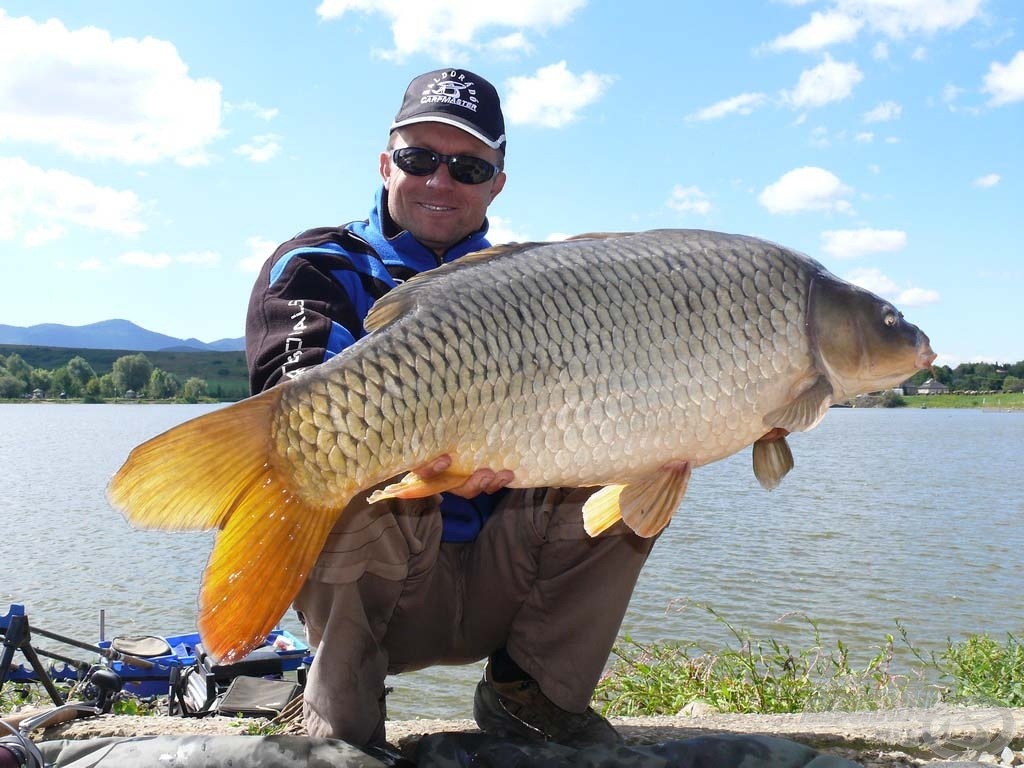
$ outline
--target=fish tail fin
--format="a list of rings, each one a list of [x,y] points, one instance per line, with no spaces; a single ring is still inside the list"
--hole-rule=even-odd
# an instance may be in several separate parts
[[[262,481],[269,473],[271,417],[280,405],[281,391],[277,388],[185,422],[136,447],[108,484],[107,499],[134,527],[170,530],[208,530],[222,526],[244,490]]]
[[[276,477],[247,490],[219,533],[205,571],[199,599],[198,626],[205,650],[216,659],[229,663],[237,661],[262,644],[297,595],[318,557],[343,505],[336,507],[316,507],[306,504],[288,491]]]
[[[135,527],[175,530],[220,529],[205,571],[199,601],[199,627],[205,650],[217,660],[238,660],[262,643],[295,597],[318,555],[346,499],[332,499],[328,507],[309,504],[289,487],[290,477],[278,468],[271,440],[273,418],[280,406],[281,388],[276,387],[261,394],[181,424],[135,448],[107,486],[108,501]]]

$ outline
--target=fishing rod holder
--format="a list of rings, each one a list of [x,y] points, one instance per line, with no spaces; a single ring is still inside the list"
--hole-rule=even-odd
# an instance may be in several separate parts
[[[56,687],[49,673],[31,642],[31,628],[23,606],[14,604],[6,617],[0,617],[0,633],[3,637],[3,651],[0,657],[0,690],[6,681],[13,662],[15,652],[20,651],[29,663],[33,671],[56,706],[65,704],[65,698]]]

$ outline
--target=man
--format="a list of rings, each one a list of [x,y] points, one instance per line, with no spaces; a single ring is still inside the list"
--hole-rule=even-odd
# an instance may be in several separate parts
[[[511,472],[480,467],[459,489],[432,498],[365,505],[365,497],[353,501],[341,516],[295,604],[316,653],[305,690],[304,715],[310,735],[337,737],[363,747],[385,744],[385,676],[433,665],[489,660],[473,701],[479,727],[490,733],[552,740],[572,746],[619,741],[613,727],[588,706],[653,540],[634,536],[622,523],[593,540],[583,530],[581,508],[590,491],[570,489],[507,489]],[[443,69],[412,80],[379,160],[383,182],[368,220],[307,231],[280,246],[265,265],[252,291],[247,320],[247,355],[253,394],[297,375],[365,336],[362,322],[371,305],[395,285],[423,271],[488,246],[486,209],[504,187],[505,131],[498,95],[491,83],[464,69]],[[451,460],[442,455],[416,471],[426,477],[443,471]]]

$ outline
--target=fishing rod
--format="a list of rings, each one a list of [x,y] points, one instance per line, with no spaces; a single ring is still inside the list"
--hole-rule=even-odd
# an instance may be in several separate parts
[[[162,666],[150,660],[124,653],[112,647],[106,648],[84,642],[32,626],[31,631],[37,634],[84,650],[88,650],[96,653],[111,661],[119,661],[140,668],[150,669],[158,666]]]

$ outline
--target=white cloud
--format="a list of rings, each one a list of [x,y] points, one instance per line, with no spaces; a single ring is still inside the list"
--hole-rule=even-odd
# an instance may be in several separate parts
[[[733,113],[748,115],[765,103],[767,97],[763,93],[753,92],[738,95],[715,103],[698,111],[687,117],[688,120],[708,120],[720,118]]]
[[[831,146],[831,142],[828,129],[824,126],[817,126],[811,131],[810,143],[814,146],[820,148],[826,148]]]
[[[224,107],[226,112],[236,111],[249,113],[262,120],[269,121],[275,118],[279,115],[279,109],[264,107],[254,102],[246,101],[247,102],[233,103],[225,102]]]
[[[974,180],[973,185],[977,187],[986,188],[990,188],[995,186],[1001,181],[1001,176],[996,173],[990,173]]]
[[[901,286],[876,268],[861,268],[844,275],[844,279],[892,302],[899,308],[921,306],[938,302],[941,296],[935,290],[909,286]]]
[[[249,254],[238,262],[238,267],[242,272],[257,273],[261,270],[264,263],[272,254],[278,246],[278,242],[258,236],[249,236],[245,242]]]
[[[894,101],[886,101],[880,103],[862,116],[865,123],[885,122],[897,119],[901,116],[902,110],[902,106],[898,103]]]
[[[173,260],[169,254],[165,253],[152,253],[144,251],[135,250],[123,252],[117,259],[120,263],[131,266],[136,266],[149,269],[161,269],[165,268],[171,264]]]
[[[489,41],[486,46],[488,52],[498,55],[505,56],[512,54],[521,54],[528,55],[533,52],[534,47],[522,32],[517,31],[494,39]]]
[[[963,93],[964,89],[957,87],[955,84],[949,83],[943,88],[942,100],[946,104],[950,111],[956,111],[957,109],[955,103],[961,93]]]
[[[914,287],[907,287],[900,290],[897,299],[898,305],[904,307],[915,307],[935,303],[940,300],[940,295],[936,290]]]
[[[927,49],[923,46],[919,46],[914,49],[911,55],[912,59],[919,62],[927,60]]]
[[[488,219],[489,227],[487,235],[487,239],[494,245],[498,245],[506,243],[520,243],[532,240],[526,233],[520,232],[513,229],[509,220],[499,216],[489,214]]]
[[[566,23],[574,12],[585,4],[586,0],[519,0],[513,3],[483,3],[476,0],[420,0],[414,3],[407,0],[323,0],[317,8],[317,15],[324,20],[338,19],[350,12],[383,15],[390,23],[394,49],[378,53],[382,58],[401,61],[412,54],[424,54],[445,62],[461,58],[466,51],[488,49],[494,42],[481,39],[485,31],[496,28],[515,31],[532,30],[542,31]],[[496,37],[507,38],[507,32]],[[526,44],[523,36],[519,43]]]
[[[142,206],[134,192],[99,186],[88,180],[60,170],[49,170],[37,167],[18,157],[0,157],[0,240],[13,240],[22,235],[26,245],[39,245],[63,236],[69,226],[127,236],[137,235],[146,228],[140,217]]]
[[[889,49],[887,44],[883,41],[878,41],[873,47],[871,52],[872,58],[878,61],[883,61],[889,59]]]
[[[993,106],[1001,106],[1019,101],[1024,100],[1024,49],[1017,52],[1009,64],[1004,65],[998,62],[991,63],[988,73],[985,75],[983,91],[992,95],[988,103]]]
[[[984,0],[836,0],[837,10],[864,21],[873,29],[893,39],[901,39],[912,34],[929,34],[957,29],[972,20],[980,16],[983,10]]]
[[[172,255],[165,252],[154,253],[140,250],[132,250],[121,253],[116,260],[122,264],[150,269],[164,269],[175,263],[207,267],[216,266],[220,261],[220,255],[213,251],[200,251],[184,252],[177,255]]]
[[[180,263],[189,264],[199,266],[216,266],[220,261],[220,254],[214,251],[205,250],[207,251],[193,251],[183,253],[177,256],[175,260]]]
[[[57,240],[68,234],[66,228],[60,224],[51,222],[38,225],[24,235],[23,240],[24,245],[28,247],[33,247]]]
[[[805,166],[788,172],[761,192],[758,199],[762,206],[773,213],[794,213],[806,211],[825,211],[852,212],[852,207],[847,199],[852,193],[852,189],[843,184],[837,176],[822,168]]]
[[[705,193],[698,186],[689,186],[675,185],[671,195],[666,204],[669,208],[681,213],[695,213],[703,216],[711,212],[712,206]]]
[[[505,82],[506,90],[504,113],[511,124],[531,124],[554,128],[561,127],[577,119],[581,110],[597,100],[611,84],[613,78],[588,71],[576,76],[568,69],[565,60],[540,69],[532,76],[510,78]]]
[[[854,62],[837,62],[826,54],[822,63],[815,67],[802,72],[796,86],[793,90],[781,92],[783,100],[794,108],[819,107],[831,102],[845,99],[852,93],[853,87],[863,79],[863,75]]]
[[[248,143],[241,145],[234,150],[235,153],[246,157],[251,161],[257,163],[267,162],[278,154],[281,149],[280,141],[281,136],[274,134],[265,134],[252,137]]]
[[[907,237],[905,232],[898,230],[883,230],[867,228],[860,229],[830,230],[822,232],[823,250],[838,259],[852,259],[875,253],[890,252],[902,250],[906,246]]]
[[[206,160],[205,147],[221,134],[221,85],[210,79],[192,77],[173,44],[153,38],[112,38],[107,31],[91,26],[69,31],[57,18],[42,22],[9,16],[0,8],[0,140],[49,145],[76,157],[92,159],[111,159],[127,163],[152,163],[169,157],[190,165]]]
[[[824,13],[816,11],[812,13],[810,21],[789,34],[778,37],[765,47],[770,50],[775,51],[797,50],[803,52],[819,50],[836,43],[848,42],[855,39],[859,30],[864,23],[861,19],[854,18],[842,12],[830,11]]]
[[[871,143],[875,137],[873,132],[866,131],[864,132],[860,132],[855,135],[855,141],[859,143]]]

